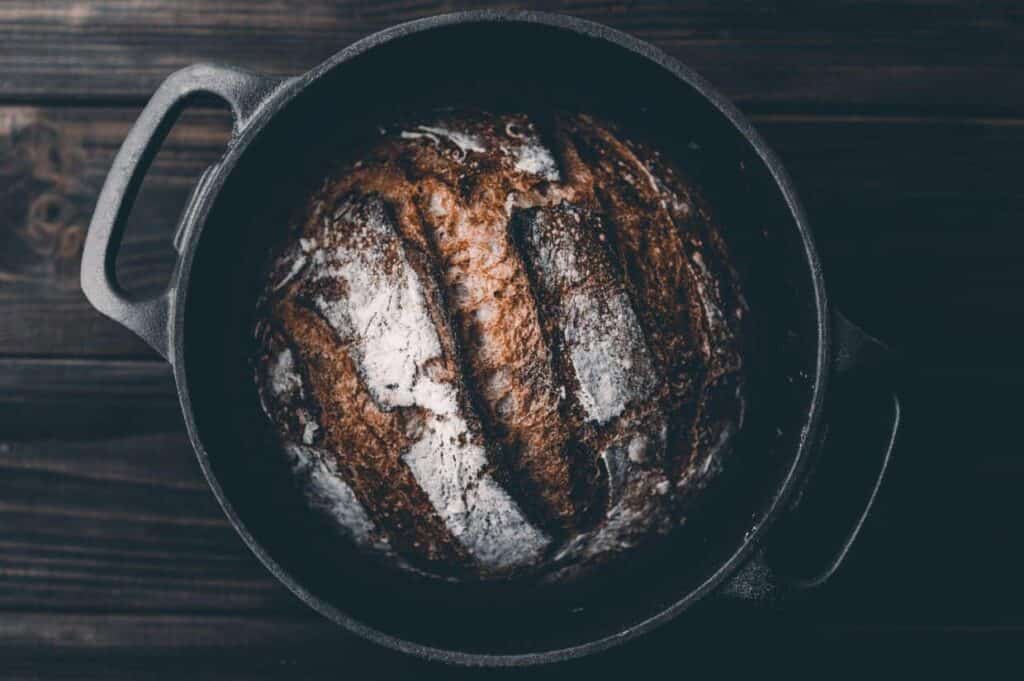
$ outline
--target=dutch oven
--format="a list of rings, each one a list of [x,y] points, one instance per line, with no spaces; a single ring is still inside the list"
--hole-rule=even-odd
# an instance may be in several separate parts
[[[115,158],[90,225],[82,263],[82,288],[94,307],[139,335],[171,364],[188,433],[211,489],[241,537],[268,569],[305,603],[348,630],[386,646],[433,659],[488,665],[530,664],[590,654],[647,632],[712,594],[781,598],[819,586],[836,571],[865,521],[886,469],[900,415],[886,350],[830,306],[812,234],[790,179],[754,128],[733,105],[687,67],[644,42],[598,24],[544,13],[483,11],[444,15],[403,24],[361,40],[299,77],[280,79],[220,65],[194,65],[170,75],[150,100]],[[507,111],[550,107],[594,113],[654,140],[658,149],[693,170],[722,219],[751,310],[744,360],[749,383],[747,419],[725,473],[680,530],[654,552],[572,586],[549,589],[515,584],[450,585],[383,570],[340,542],[330,541],[302,504],[276,457],[266,456],[267,426],[261,415],[248,361],[252,314],[267,254],[305,185],[295,179],[324,161],[325,149],[395,115],[455,105]],[[182,214],[174,242],[179,257],[168,287],[157,297],[134,297],[118,284],[114,265],[127,217],[146,170],[179,113],[198,97],[212,95],[229,104],[235,124],[225,154],[202,174]]]

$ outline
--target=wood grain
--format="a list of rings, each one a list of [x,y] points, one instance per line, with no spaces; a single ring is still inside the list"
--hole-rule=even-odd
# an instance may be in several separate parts
[[[517,6],[565,13],[603,22],[656,44],[692,66],[741,104],[772,110],[887,111],[891,112],[1020,113],[1024,102],[1020,87],[992,87],[992,83],[1014,83],[1024,60],[1020,5],[1009,0],[981,4],[935,0],[927,1],[751,4],[740,0],[694,0],[682,6],[668,1],[618,3],[578,0],[519,2]],[[108,2],[8,0],[0,9],[0,97],[8,102],[44,99],[141,102],[171,70],[201,60],[220,61],[283,75],[299,74],[364,35],[400,22],[448,11],[514,3],[399,0],[382,3],[349,0],[327,3],[263,0],[210,3],[199,0],[121,0]]]
[[[225,519],[202,478],[184,433],[173,433],[77,442],[45,441],[0,444],[0,516],[5,528],[0,545],[0,609],[63,608],[125,612],[226,611],[297,611],[298,606],[250,556]]]
[[[0,359],[0,526],[0,610],[62,608],[79,610],[150,611],[256,611],[301,612],[297,604],[253,559],[228,524],[203,479],[187,439],[167,365],[150,361],[114,362],[109,361]]]
[[[372,670],[372,678],[412,678],[432,667],[414,663],[412,659],[393,655],[345,633],[321,618],[305,613],[295,616],[208,614],[204,616],[79,613],[57,615],[33,612],[0,612],[0,656],[5,660],[3,675],[5,679],[66,677],[81,678],[162,678],[215,679],[295,678],[337,669],[344,673]]]
[[[180,432],[182,423],[169,364],[153,361],[98,361],[75,359],[0,359],[0,432],[5,442],[24,442],[43,438],[58,441],[88,441],[112,436],[125,437],[167,432]]]
[[[156,356],[140,339],[92,310],[80,291],[78,269],[84,235],[97,196],[113,157],[138,113],[136,109],[43,108],[27,106],[0,108],[0,263],[0,354],[99,356]],[[167,280],[174,262],[171,235],[195,178],[222,154],[230,126],[228,113],[217,110],[186,112],[175,126],[151,168],[130,219],[118,263],[119,278],[128,289],[144,295],[158,291]]]

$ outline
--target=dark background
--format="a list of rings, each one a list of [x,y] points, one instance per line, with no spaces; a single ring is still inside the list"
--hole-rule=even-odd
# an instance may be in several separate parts
[[[905,420],[890,473],[860,541],[835,579],[811,598],[767,607],[710,604],[640,641],[590,661],[548,669],[543,677],[701,673],[753,663],[765,674],[784,664],[831,676],[833,668],[990,671],[1018,668],[1012,653],[1024,643],[1024,452],[1019,441],[1024,256],[1024,7],[1016,3],[927,0],[766,3],[714,0],[673,3],[614,3],[596,0],[529,4],[607,23],[658,45],[702,73],[748,114],[791,171],[815,231],[833,300],[848,316],[893,346],[903,358]],[[151,92],[170,71],[198,60],[217,60],[277,74],[298,74],[357,38],[400,21],[471,6],[411,0],[380,2],[5,0],[0,6],[0,678],[386,678],[454,674],[361,643],[306,609],[257,564],[223,517],[201,477],[185,435],[168,366],[130,333],[92,311],[77,286],[81,243],[99,187],[119,144]],[[151,170],[118,264],[123,281],[137,290],[159,289],[173,262],[169,236],[195,176],[222,153],[230,118],[218,108],[198,108],[182,117]]]

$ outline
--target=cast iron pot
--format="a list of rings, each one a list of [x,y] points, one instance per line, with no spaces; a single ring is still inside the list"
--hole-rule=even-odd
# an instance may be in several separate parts
[[[298,78],[278,79],[218,65],[196,65],[172,74],[155,93],[119,151],[99,199],[84,248],[82,288],[95,308],[134,331],[172,364],[187,429],[208,483],[242,539],[274,575],[308,605],[354,633],[395,649],[430,658],[470,664],[507,665],[550,661],[589,654],[650,631],[710,594],[786,596],[821,584],[835,572],[864,522],[886,469],[900,414],[882,346],[830,308],[809,227],[786,172],[746,119],[695,73],[652,46],[603,26],[567,17],[533,13],[481,11],[445,15],[404,24],[365,38]],[[616,121],[632,135],[644,138],[692,172],[721,214],[751,310],[744,360],[749,380],[747,419],[725,472],[670,540],[573,586],[553,588],[517,583],[458,586],[391,572],[358,555],[306,510],[278,456],[267,456],[268,430],[259,410],[248,362],[251,316],[268,248],[280,237],[289,213],[329,162],[330,151],[397,115],[453,105],[543,112],[556,108],[589,112]],[[179,113],[196,96],[221,98],[233,111],[234,130],[224,156],[202,174],[182,215],[174,243],[180,257],[166,291],[156,297],[136,298],[117,285],[115,262],[128,212],[150,162]]]

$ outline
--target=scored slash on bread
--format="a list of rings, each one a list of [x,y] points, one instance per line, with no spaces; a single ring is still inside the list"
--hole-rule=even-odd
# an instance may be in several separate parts
[[[604,232],[599,215],[580,204],[561,204],[521,211],[513,218],[512,229],[521,244],[549,325],[549,338],[561,349],[567,380],[571,382],[570,403],[580,415],[579,439],[587,452],[595,453],[604,469],[607,519],[629,515],[629,523],[611,521],[574,538],[558,559],[601,553],[613,545],[623,546],[664,520],[669,513],[663,509],[668,482],[662,470],[665,432],[660,400],[652,398],[658,386],[651,357],[633,307],[602,241]],[[631,405],[629,416],[621,418]]]
[[[428,562],[441,561],[457,564],[466,560],[465,551],[450,535],[425,494],[401,460],[401,454],[412,444],[407,429],[419,416],[407,411],[389,412],[382,410],[367,390],[352,357],[327,324],[316,312],[289,296],[276,301],[272,312],[275,325],[296,350],[288,352],[297,357],[303,389],[302,402],[318,415],[317,434],[305,443],[331,455],[334,465],[377,528],[383,529],[387,542],[403,555],[423,555]],[[303,406],[264,397],[264,404],[272,406],[271,415],[278,424]]]
[[[468,208],[458,210],[460,200],[439,180],[425,177],[417,204],[441,269],[440,277],[466,361],[467,371],[479,397],[478,403],[485,420],[489,423],[500,450],[512,455],[501,458],[508,468],[517,468],[527,473],[516,478],[523,488],[521,497],[538,499],[540,503],[524,505],[535,520],[558,533],[576,526],[577,509],[572,498],[571,473],[565,451],[572,433],[559,415],[562,399],[551,356],[542,332],[540,316],[524,266],[509,235],[505,209],[470,199]]]
[[[723,447],[742,422],[743,401],[741,391],[741,320],[746,307],[725,246],[703,198],[656,152],[620,139],[587,116],[561,119],[560,132],[592,177],[595,197],[608,217],[608,238],[625,270],[636,307],[661,369],[666,372],[673,423],[690,444],[689,456],[676,457],[671,472],[679,487],[693,491],[721,460],[715,446]]]
[[[555,580],[573,576],[577,567],[600,562],[676,525],[685,500],[712,477],[742,420],[741,327],[744,304],[720,234],[698,193],[655,153],[626,141],[587,116],[556,116],[545,140],[527,116],[465,113],[385,133],[330,176],[308,205],[275,262],[257,317],[256,380],[265,410],[307,476],[337,474],[349,504],[358,503],[361,514],[334,514],[355,538],[404,558],[420,570],[449,577],[500,576],[536,570]]]

